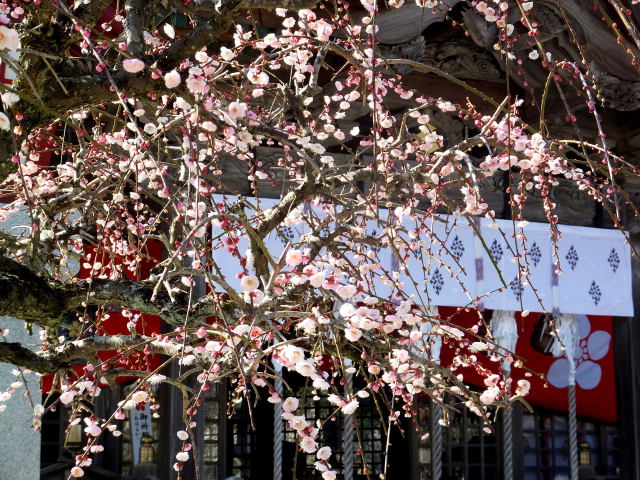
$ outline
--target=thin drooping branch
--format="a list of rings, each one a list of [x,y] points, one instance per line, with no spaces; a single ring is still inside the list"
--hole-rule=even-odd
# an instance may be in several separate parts
[[[319,0],[244,0],[242,3],[242,7],[248,9],[265,9],[270,10],[278,8],[282,8],[296,10],[315,7],[319,2]]]
[[[463,140],[453,147],[446,150],[438,155],[438,160],[426,170],[423,165],[418,165],[410,170],[398,173],[386,174],[380,172],[377,168],[369,167],[362,168],[345,174],[337,174],[324,179],[324,187],[328,189],[335,189],[347,185],[362,181],[385,181],[389,186],[390,191],[396,190],[412,183],[433,183],[431,175],[440,167],[447,162],[455,160],[457,156],[463,157],[467,155],[467,151],[475,147],[482,146],[486,144],[496,145],[496,143],[480,136],[474,136]]]
[[[156,61],[156,65],[161,71],[167,72],[177,67],[183,59],[190,57],[203,47],[210,45],[216,41],[220,36],[231,28],[234,22],[236,15],[239,13],[238,2],[230,2],[222,8],[219,14],[210,19],[198,26],[190,33],[174,41],[170,47],[166,49]]]

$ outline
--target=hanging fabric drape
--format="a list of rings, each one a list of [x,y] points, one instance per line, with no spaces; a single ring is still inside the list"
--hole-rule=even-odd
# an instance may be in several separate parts
[[[366,236],[383,240],[382,246],[376,248],[374,261],[383,265],[385,271],[397,272],[399,282],[404,284],[403,297],[413,295],[417,305],[457,307],[500,310],[492,323],[493,338],[505,350],[514,351],[517,337],[512,311],[553,312],[558,339],[554,348],[567,358],[569,370],[570,454],[573,480],[577,474],[576,407],[576,363],[574,358],[579,338],[577,324],[572,315],[602,315],[633,316],[633,302],[631,292],[631,252],[624,233],[617,230],[558,225],[556,234],[547,224],[483,218],[470,219],[445,215],[418,216],[395,214],[385,209],[376,209],[377,216],[365,219]],[[328,216],[326,206],[309,204],[304,206],[295,224],[282,227],[283,232],[274,232],[264,239],[266,248],[277,259],[288,243],[298,243],[320,219],[326,221],[326,230],[334,230],[336,226]],[[227,279],[232,279],[242,270],[236,255],[225,248],[225,242],[230,239],[242,253],[249,247],[245,229],[239,224],[236,231],[223,231],[219,225],[213,224],[213,238],[221,239],[220,244],[214,246],[213,257]],[[441,336],[426,323],[423,332],[432,361],[440,361]],[[398,299],[390,281],[368,283],[368,294],[393,301]],[[441,440],[437,440],[440,410],[435,407],[432,449],[434,464],[434,478],[439,479],[440,446]],[[393,230],[393,247],[384,245],[391,224],[402,227]],[[263,211],[274,207],[278,200],[258,199]],[[226,203],[224,196],[214,195],[215,203]],[[508,375],[512,365],[504,363],[504,370]],[[339,212],[340,206],[335,205],[329,210]]]
[[[575,314],[633,316],[633,304],[631,290],[631,251],[623,232],[617,230],[557,225],[560,235],[550,240],[549,224],[480,218],[469,219],[443,215],[413,217],[406,215],[401,218],[401,227],[393,230],[398,241],[393,241],[399,257],[391,246],[376,247],[376,260],[388,271],[399,271],[399,281],[405,283],[404,295],[415,295],[416,303],[456,307],[473,305],[477,308],[539,312],[558,312]],[[296,224],[282,227],[282,235],[274,232],[264,239],[267,249],[277,261],[288,242],[295,244],[312,231],[311,225],[326,219],[326,230],[333,230],[338,226],[331,222],[322,206],[310,204],[302,208]],[[218,266],[229,280],[243,271],[237,257],[221,242],[214,245],[213,256]],[[366,234],[373,238],[382,239],[390,224],[399,222],[389,210],[379,208],[376,217],[366,220]],[[225,241],[231,235],[241,253],[249,247],[245,228],[240,225],[231,233],[213,224],[213,237]],[[381,281],[374,284],[370,293],[383,298],[393,298],[391,283]],[[276,205],[277,200],[260,198],[258,202],[264,212]],[[216,204],[228,203],[223,195],[213,195]],[[560,261],[562,272],[557,274],[556,261]],[[527,271],[527,278],[520,277],[523,269]],[[332,206],[333,210],[340,211],[340,206]],[[415,242],[416,237],[425,242]],[[247,210],[248,217],[254,216]]]
[[[575,356],[575,378],[577,409],[577,415],[587,417],[608,423],[617,423],[614,355],[612,338],[613,328],[612,318],[608,316],[592,316],[576,315],[578,322],[579,349]],[[554,336],[550,336],[548,315],[533,312],[523,318],[517,312],[518,340],[515,352],[524,363],[524,368],[518,368],[516,359],[511,365],[511,375],[514,391],[519,380],[530,381],[530,391],[526,398],[528,403],[540,408],[567,412],[568,378],[569,364],[563,352],[558,356],[552,356],[551,351]],[[464,329],[470,329],[478,324],[478,311],[460,312],[452,307],[440,307],[440,314]],[[476,368],[467,367],[459,369],[466,383],[482,388],[484,384],[484,377],[478,373]],[[441,356],[443,365],[447,365],[455,355],[455,345],[444,344]],[[488,355],[477,355],[479,361],[485,368],[495,371],[497,366]],[[530,370],[534,375],[527,375]]]

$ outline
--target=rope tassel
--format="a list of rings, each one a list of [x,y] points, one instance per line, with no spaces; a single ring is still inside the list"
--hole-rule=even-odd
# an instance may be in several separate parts
[[[514,311],[504,310],[495,310],[493,314],[490,324],[491,333],[496,344],[500,346],[503,354],[507,354],[515,351],[518,338],[518,330]],[[507,373],[510,372],[510,363],[506,362],[503,362],[503,368]]]
[[[552,349],[552,354],[557,357],[570,354],[572,359],[577,346],[578,322],[575,316],[570,314],[561,314],[555,317],[555,328],[558,341],[554,342]]]
[[[504,349],[511,352],[515,350],[518,337],[517,326],[514,311],[504,310],[495,310],[493,314],[491,321],[490,327],[492,335],[496,343]]]
[[[434,334],[438,331],[439,323],[435,319],[439,312],[437,306],[433,305],[426,306],[426,314],[429,316],[431,320],[420,324],[419,327],[426,345],[429,345],[428,351],[430,359],[438,365],[440,362],[440,354],[442,343],[442,339],[441,335]]]

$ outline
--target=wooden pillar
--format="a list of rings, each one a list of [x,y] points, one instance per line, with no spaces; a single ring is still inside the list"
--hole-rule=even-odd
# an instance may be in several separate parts
[[[160,480],[175,480],[177,477],[177,473],[173,468],[176,453],[180,451],[181,443],[176,436],[176,432],[183,429],[182,410],[182,397],[180,392],[176,388],[165,383],[160,386],[160,412],[161,418],[160,425],[158,455],[158,471]],[[178,365],[174,362],[167,369],[166,375],[171,378],[176,378]]]
[[[513,478],[518,479],[524,478],[525,468],[524,470],[525,451],[526,443],[524,439],[523,428],[523,405],[519,402],[515,402],[512,407],[512,424],[513,446]]]
[[[193,430],[195,441],[192,448],[189,462],[186,463],[183,472],[183,479],[194,478],[206,478],[204,468],[204,431],[205,413],[206,409],[204,400],[201,396],[201,406],[197,408],[197,412],[193,415],[191,419],[196,422],[196,426]],[[195,390],[201,386],[193,375],[188,381]]]
[[[501,426],[501,435],[498,434],[499,444],[502,444],[502,456],[503,476],[504,480],[514,480],[514,460],[513,455],[514,451],[513,444],[513,408],[509,408],[502,411]]]
[[[195,439],[192,451],[191,460],[188,467],[191,469],[192,476],[185,475],[185,478],[206,478],[204,459],[204,431],[206,416],[206,408],[204,396],[204,392],[202,392],[199,399],[201,405],[197,407],[197,411],[193,416],[192,420],[196,422],[196,426],[193,432]],[[193,300],[201,298],[206,295],[206,286],[203,278],[197,276],[193,290]],[[199,391],[202,386],[197,380],[197,376],[193,375],[188,379],[195,391]]]
[[[354,415],[342,414],[343,420],[342,456],[343,470],[343,476],[344,480],[353,480],[354,476],[354,448],[355,432]],[[345,396],[352,393],[353,389],[353,374],[349,373],[345,373],[344,379],[345,383]],[[345,366],[351,366],[351,360],[345,360]]]
[[[635,318],[613,318],[613,340],[616,381],[619,444],[621,447],[618,452],[622,478],[633,480],[640,480],[640,312],[640,260],[632,258],[632,276]],[[640,234],[631,235],[632,245],[636,250],[640,249]]]
[[[640,384],[638,368],[638,362],[640,362],[640,327],[638,323],[640,319],[637,314],[635,318],[614,318],[613,336],[618,423],[618,443],[620,447],[618,451],[618,461],[621,469],[620,478],[632,480],[640,480],[640,467],[639,463],[640,455]],[[636,305],[636,311],[640,307]]]
[[[118,473],[121,471],[122,459],[122,436],[116,437],[110,434],[104,434],[103,439],[104,453],[95,456],[95,466],[99,467],[112,472]],[[116,384],[113,388],[106,388],[96,400],[95,405],[96,414],[100,417],[108,419],[117,407],[117,403],[122,399],[122,387]]]
[[[218,478],[222,479],[226,478],[227,472],[227,456],[226,445],[230,440],[229,436],[226,410],[227,406],[227,399],[228,393],[226,380],[222,380],[218,385],[218,397],[217,395],[219,417],[218,420],[218,437],[219,441],[218,446],[218,457],[219,461],[218,466]]]

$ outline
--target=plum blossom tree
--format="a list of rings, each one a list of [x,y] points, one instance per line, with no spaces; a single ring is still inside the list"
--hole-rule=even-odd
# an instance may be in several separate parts
[[[530,387],[525,379],[514,386],[499,366],[506,361],[522,367],[519,358],[499,348],[480,317],[476,327],[464,330],[432,310],[428,296],[415,295],[428,277],[428,265],[446,253],[445,238],[456,224],[476,225],[477,216],[494,219],[478,183],[498,171],[519,173],[520,183],[510,194],[515,236],[529,193],[541,195],[552,231],[557,220],[549,191],[559,178],[568,179],[599,202],[619,226],[617,211],[627,200],[614,175],[635,175],[634,169],[609,151],[603,134],[597,143],[567,141],[521,118],[522,101],[510,96],[497,100],[432,66],[382,54],[377,37],[377,15],[405,2],[366,0],[360,2],[299,0],[105,1],[70,2],[1,0],[0,57],[17,75],[12,85],[1,85],[4,111],[0,116],[6,150],[2,163],[0,223],[22,211],[30,220],[22,233],[0,233],[0,311],[41,329],[41,343],[35,352],[11,340],[9,331],[0,345],[0,360],[15,364],[21,373],[56,374],[52,388],[61,394],[52,403],[34,406],[37,419],[57,401],[70,406],[86,425],[85,447],[70,475],[80,477],[105,436],[117,433],[125,411],[142,402],[155,402],[152,386],[164,381],[187,394],[186,415],[192,418],[203,392],[217,382],[230,381],[238,400],[251,391],[281,406],[303,452],[318,454],[316,466],[325,480],[336,478],[329,448],[318,443],[319,424],[300,413],[303,400],[275,386],[284,371],[303,377],[312,390],[348,415],[357,411],[359,398],[378,394],[394,425],[421,394],[442,403],[446,395],[483,418],[488,429],[493,409],[523,399]],[[567,76],[585,80],[578,88],[593,91],[588,67],[546,57],[535,26],[527,20],[534,2],[463,2],[497,32],[496,52],[516,64],[519,54],[511,47],[522,37],[532,38],[554,83]],[[462,104],[405,86],[400,66],[439,76],[468,91],[470,100]],[[136,377],[136,386],[108,419],[95,417],[87,406],[122,374]],[[430,118],[445,113],[467,122],[469,135],[448,146]],[[485,378],[485,390],[472,392],[456,369],[475,364],[480,351],[487,353],[496,369],[477,369]],[[177,471],[190,457],[191,421],[177,434],[184,447],[176,456]],[[111,306],[122,307],[129,332],[110,335]],[[137,353],[162,355],[162,365],[150,369],[133,359]],[[364,388],[348,392],[340,381],[347,373],[362,377]],[[406,272],[405,261],[411,255],[425,259],[422,271]],[[149,315],[160,317],[166,327],[150,335],[145,323]],[[268,164],[256,153],[265,146],[278,152],[275,164]],[[418,0],[417,5],[447,13],[445,2]],[[271,182],[280,196],[266,201],[260,187]],[[196,390],[181,385],[185,371],[198,376]],[[453,353],[445,363],[436,355],[442,343]],[[176,379],[165,373],[174,361],[183,369]],[[341,121],[353,110],[359,110],[359,124]],[[518,271],[523,282],[529,276],[525,260]],[[396,263],[381,258],[380,251],[392,252]],[[597,119],[597,103],[587,97]],[[239,191],[238,174],[246,188]]]

